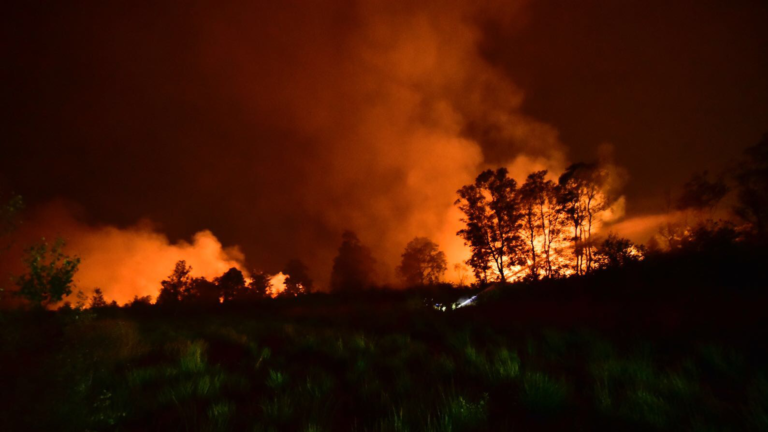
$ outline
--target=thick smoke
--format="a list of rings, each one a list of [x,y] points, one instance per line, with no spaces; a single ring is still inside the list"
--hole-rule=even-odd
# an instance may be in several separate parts
[[[560,172],[568,161],[555,129],[523,114],[524,93],[481,54],[485,25],[515,25],[525,15],[525,2],[409,1],[378,0],[353,2],[339,0],[327,2],[245,2],[213,7],[201,4],[154,6],[156,13],[116,6],[69,12],[68,25],[44,21],[79,48],[69,56],[51,55],[60,75],[78,77],[69,87],[56,87],[65,102],[49,126],[59,134],[61,156],[34,162],[61,180],[36,195],[56,194],[82,203],[95,221],[127,227],[145,216],[160,224],[171,240],[147,228],[73,230],[67,234],[73,247],[80,247],[83,260],[82,284],[98,285],[123,299],[142,293],[153,293],[176,259],[188,259],[199,276],[242,262],[242,254],[224,250],[206,228],[228,244],[241,245],[250,267],[277,273],[290,258],[303,259],[321,290],[326,286],[342,231],[352,229],[373,251],[381,266],[382,282],[389,282],[402,249],[413,236],[429,236],[446,251],[450,269],[468,255],[458,236],[459,215],[453,204],[458,189],[487,167],[507,166],[518,181],[538,168]],[[146,275],[135,275],[146,261]]]
[[[518,6],[504,8],[476,7],[473,2],[408,2],[374,1],[353,5],[343,3],[306,5],[283,14],[259,33],[272,38],[254,37],[246,29],[252,16],[274,12],[271,7],[253,6],[248,14],[238,9],[206,21],[204,54],[215,68],[217,91],[230,92],[255,119],[268,114],[311,143],[311,152],[302,156],[301,185],[290,193],[300,196],[300,210],[334,234],[352,228],[373,248],[381,262],[391,269],[405,244],[414,236],[430,236],[446,249],[450,263],[462,261],[466,254],[456,234],[459,216],[452,208],[456,189],[469,182],[487,165],[509,165],[518,179],[537,168],[561,169],[566,161],[555,130],[520,113],[524,94],[480,55],[482,36],[479,25],[490,18],[513,20]],[[326,272],[338,239],[331,237],[329,245],[313,245],[319,252],[314,268]]]
[[[106,299],[123,304],[138,296],[148,296],[157,297],[161,281],[169,276],[176,262],[184,259],[193,268],[192,276],[212,279],[221,275],[232,266],[245,271],[244,256],[238,247],[224,247],[210,231],[205,230],[195,233],[189,241],[181,240],[173,243],[147,220],[126,228],[110,226],[91,226],[79,221],[71,206],[58,202],[35,211],[17,236],[11,255],[18,258],[24,245],[39,241],[44,235],[50,244],[57,237],[66,239],[65,253],[81,257],[81,265],[76,275],[73,296],[80,290],[88,296],[97,288],[101,288]],[[18,275],[24,270],[15,259],[14,268],[4,269]]]

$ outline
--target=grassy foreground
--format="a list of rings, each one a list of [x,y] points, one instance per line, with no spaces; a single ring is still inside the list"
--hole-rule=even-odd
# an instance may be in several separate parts
[[[172,311],[155,308],[113,309],[39,313],[19,312],[2,315],[0,324],[3,390],[1,431],[23,430],[338,431],[609,430],[768,430],[768,374],[762,333],[726,335],[637,334],[615,329],[591,330],[577,326],[498,325],[484,319],[482,306],[444,313],[425,307],[418,296],[403,295],[386,300],[336,299],[325,296],[218,311]]]

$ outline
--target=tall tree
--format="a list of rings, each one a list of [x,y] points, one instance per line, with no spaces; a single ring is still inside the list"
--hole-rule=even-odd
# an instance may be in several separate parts
[[[342,236],[342,243],[334,262],[331,277],[331,288],[335,291],[350,291],[357,290],[371,286],[374,278],[376,261],[373,257],[369,248],[362,244],[355,233],[351,231],[345,231]]]
[[[405,285],[425,285],[438,283],[447,269],[447,260],[444,252],[439,250],[438,245],[425,237],[416,237],[408,243],[401,257],[401,264],[396,268]]]
[[[308,267],[301,261],[297,259],[291,259],[286,265],[282,272],[286,277],[284,282],[285,286],[285,290],[281,294],[285,296],[290,296],[295,297],[303,294],[307,294],[311,292],[313,287],[313,282],[308,273]]]
[[[563,210],[573,227],[573,234],[572,238],[575,261],[574,268],[577,274],[583,274],[592,270],[594,248],[592,236],[597,214],[607,208],[608,200],[603,192],[608,178],[607,171],[597,164],[576,163],[568,167],[558,180],[560,188],[560,201],[563,206]]]
[[[517,182],[508,176],[508,171],[504,168],[494,170],[486,170],[477,177],[474,184],[464,186],[458,192],[460,198],[455,202],[464,214],[462,220],[466,227],[458,232],[470,249],[473,257],[467,262],[475,269],[476,275],[487,274],[486,265],[491,260],[497,273],[499,281],[506,282],[511,267],[524,263],[522,238],[520,234],[521,216],[519,201],[516,195]]]
[[[60,301],[66,296],[71,295],[74,282],[74,278],[80,263],[80,258],[67,255],[62,251],[65,245],[63,240],[59,239],[51,246],[43,238],[40,243],[33,245],[26,250],[25,263],[27,267],[27,272],[15,280],[18,287],[17,295],[27,300],[36,308],[45,307]]]
[[[157,305],[171,305],[178,304],[182,299],[183,294],[189,289],[189,285],[192,279],[190,275],[192,267],[187,265],[186,260],[181,260],[176,263],[173,271],[169,277],[161,282],[162,287],[158,296],[157,301]]]
[[[563,214],[558,197],[558,186],[550,180],[546,180],[547,171],[538,171],[529,175],[519,191],[524,230],[523,230],[528,250],[529,274],[532,279],[538,279],[540,270],[547,277],[552,277],[555,272],[554,258],[555,248],[562,234]]]

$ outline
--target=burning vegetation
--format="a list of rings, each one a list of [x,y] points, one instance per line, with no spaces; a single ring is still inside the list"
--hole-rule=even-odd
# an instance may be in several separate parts
[[[754,140],[767,106],[767,2],[626,2],[329,0],[321,2],[97,2],[77,8],[62,2],[21,1],[3,8],[0,83],[5,86],[0,178],[0,431],[60,431],[446,432],[600,430],[655,431],[768,430],[768,135],[726,167],[727,148]],[[724,170],[695,172],[710,162]]]

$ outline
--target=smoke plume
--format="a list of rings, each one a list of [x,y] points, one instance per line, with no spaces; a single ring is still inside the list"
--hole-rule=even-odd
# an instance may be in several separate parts
[[[169,276],[178,260],[186,260],[192,268],[192,276],[213,279],[232,267],[245,271],[244,256],[238,247],[223,247],[219,240],[208,230],[199,231],[192,236],[190,241],[181,240],[173,242],[155,229],[150,222],[144,221],[125,228],[110,226],[91,226],[78,220],[72,206],[59,202],[38,209],[25,224],[21,232],[16,236],[14,248],[8,256],[19,258],[23,247],[44,237],[50,242],[56,237],[66,239],[65,253],[81,257],[81,264],[75,278],[74,296],[79,290],[89,296],[95,288],[101,288],[107,301],[115,300],[122,305],[137,296],[141,297],[149,295],[156,298],[160,289],[160,282]],[[20,259],[6,261],[14,264],[13,268],[5,269],[16,275],[26,270],[20,266]]]
[[[116,5],[64,11],[66,21],[40,17],[49,32],[79,47],[66,55],[51,49],[53,71],[41,67],[36,91],[43,92],[61,76],[74,78],[68,86],[56,85],[61,104],[52,106],[47,129],[55,131],[59,147],[37,149],[48,156],[33,163],[60,180],[33,194],[35,199],[65,197],[83,204],[92,220],[129,229],[95,228],[69,230],[67,237],[83,258],[82,285],[98,285],[118,299],[156,292],[157,284],[179,258],[191,262],[194,275],[211,275],[231,266],[244,266],[241,252],[223,248],[212,232],[226,244],[240,244],[250,267],[277,273],[290,258],[300,258],[323,290],[343,231],[351,228],[371,248],[382,267],[382,282],[389,282],[403,248],[414,236],[434,239],[447,254],[450,269],[468,255],[456,233],[460,227],[458,211],[452,206],[458,189],[487,167],[507,166],[518,181],[534,170],[547,169],[560,173],[568,161],[556,129],[523,113],[524,93],[482,54],[486,26],[515,26],[525,17],[526,2],[335,0],[327,2],[235,2],[224,5],[154,3],[151,11]],[[154,230],[132,224],[145,217],[159,223],[168,238]],[[40,140],[30,139],[27,148],[34,152]]]
[[[248,14],[240,10],[215,14],[216,19],[206,21],[203,54],[215,68],[217,91],[228,92],[255,121],[267,115],[296,135],[311,143],[308,154],[299,160],[298,182],[288,186],[299,211],[336,236],[344,229],[354,229],[388,268],[392,268],[405,244],[415,236],[430,236],[445,249],[451,263],[465,259],[465,250],[457,237],[458,215],[452,207],[456,191],[489,165],[508,165],[518,179],[535,169],[562,169],[566,159],[554,128],[522,115],[523,93],[480,54],[482,36],[479,25],[490,19],[514,20],[518,7],[479,7],[470,2],[409,2],[369,1],[350,6],[347,2],[305,6],[268,24],[258,32],[272,36],[267,44],[262,37],[239,38],[251,18],[268,12],[255,4]],[[326,273],[339,238],[330,236],[323,245],[312,245],[317,252],[314,268]]]

